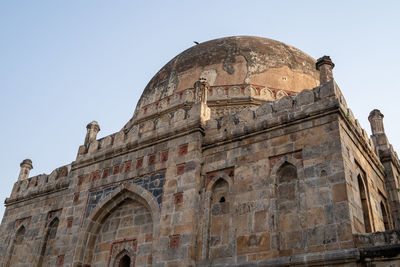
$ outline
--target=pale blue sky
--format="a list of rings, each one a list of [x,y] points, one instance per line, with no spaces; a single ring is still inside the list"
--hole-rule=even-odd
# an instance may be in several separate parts
[[[330,55],[335,64],[334,75],[350,107],[365,129],[370,132],[367,116],[374,107],[380,109],[385,115],[385,128],[391,142],[400,153],[399,99],[400,55],[400,1],[216,1],[76,1],[0,1],[0,117],[2,149],[0,156],[0,201],[8,197],[19,172],[19,163],[26,158],[31,158],[34,166],[30,176],[50,172],[57,167],[71,163],[75,158],[79,145],[83,144],[87,123],[96,119],[102,128],[99,137],[108,135],[121,129],[130,118],[143,89],[154,74],[174,56],[193,45],[193,41],[201,42],[220,37],[236,35],[254,35],[278,40],[297,47],[315,58],[325,55]],[[0,219],[5,209],[0,206]]]

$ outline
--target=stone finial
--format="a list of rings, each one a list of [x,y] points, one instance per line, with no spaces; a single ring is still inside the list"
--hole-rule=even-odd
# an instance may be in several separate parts
[[[385,134],[383,122],[384,115],[377,109],[375,109],[370,112],[368,119],[370,123],[371,129],[373,135],[380,134]]]
[[[332,71],[335,65],[329,56],[324,56],[320,58],[319,58],[316,63],[316,69],[320,71],[320,85],[322,85],[328,82],[329,81],[334,79]]]
[[[32,161],[30,159],[26,159],[22,161],[20,165],[20,172],[18,177],[18,181],[24,180],[28,178],[29,178],[29,173],[31,169],[33,169]]]
[[[88,124],[86,128],[87,128],[87,133],[85,139],[84,145],[87,145],[91,143],[91,142],[96,140],[98,132],[100,131],[100,127],[97,121],[92,121],[92,122]]]
[[[200,77],[198,81],[194,83],[195,93],[195,103],[197,103],[201,102],[205,104],[207,103],[207,99],[209,87],[209,85],[206,78]]]

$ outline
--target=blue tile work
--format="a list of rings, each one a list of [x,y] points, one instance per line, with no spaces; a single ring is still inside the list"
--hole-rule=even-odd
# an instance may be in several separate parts
[[[119,186],[117,185],[115,185],[110,187],[101,189],[97,191],[91,192],[90,191],[88,203],[86,211],[86,217],[88,217],[95,208],[97,205],[99,203],[108,195],[115,189]]]
[[[134,180],[133,179],[132,184],[134,184],[138,185],[147,190],[153,195],[157,202],[159,206],[160,207],[161,207],[162,199],[162,193],[164,182],[165,177],[165,173],[160,173],[162,174],[157,174],[152,176],[140,179]]]
[[[164,173],[160,174],[157,174],[147,177],[136,179],[130,182],[139,186],[140,186],[148,191],[153,195],[157,202],[160,208],[161,207],[162,197],[162,192],[164,183],[165,175]],[[115,185],[110,187],[104,188],[96,191],[90,192],[89,197],[88,203],[86,211],[86,219],[101,201],[115,189],[120,185]]]

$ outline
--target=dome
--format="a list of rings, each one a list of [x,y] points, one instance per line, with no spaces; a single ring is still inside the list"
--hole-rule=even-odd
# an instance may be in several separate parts
[[[315,59],[295,48],[284,43],[265,38],[246,36],[236,36],[217,39],[198,44],[182,52],[165,65],[150,81],[144,90],[136,108],[135,114],[147,106],[161,101],[166,98],[171,98],[176,94],[180,94],[180,100],[184,91],[193,88],[193,84],[201,77],[206,79],[210,86],[209,99],[211,108],[214,94],[219,90],[219,94],[227,103],[234,98],[230,93],[230,88],[236,86],[236,95],[241,94],[246,97],[250,96],[261,101],[276,97],[278,90],[290,95],[305,89],[310,89],[319,85],[319,73],[315,67]],[[249,86],[255,87],[249,91],[251,95],[244,95],[245,88]],[[268,92],[261,93],[262,88],[267,88]]]

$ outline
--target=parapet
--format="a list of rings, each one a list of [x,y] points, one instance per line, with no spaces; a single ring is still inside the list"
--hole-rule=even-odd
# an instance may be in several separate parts
[[[67,165],[58,168],[52,171],[50,175],[43,174],[32,177],[22,180],[17,181],[14,185],[12,191],[11,196],[4,201],[6,205],[12,204],[20,201],[44,195],[68,188],[70,183],[69,174],[72,165]]]
[[[197,127],[206,134],[202,143],[207,146],[212,145],[219,141],[228,140],[254,132],[278,126],[294,120],[302,119],[333,110],[338,110],[349,126],[360,141],[363,147],[379,162],[374,145],[349,108],[338,86],[334,80],[330,80],[324,84],[310,90],[306,89],[293,95],[283,91],[275,91],[267,88],[262,90],[267,97],[263,96],[263,104],[251,106],[244,108],[237,112],[231,112],[226,115],[214,118],[207,113],[209,102],[195,104],[194,88],[181,92],[179,97],[187,97],[185,102],[178,101],[174,104],[174,95],[170,99],[146,107],[120,131],[80,147],[76,163],[83,164],[97,158],[102,159],[106,154],[136,148],[167,137],[181,134],[186,131],[190,131]],[[236,92],[246,93],[251,91],[252,86],[247,86],[244,91],[239,88]],[[207,101],[211,101],[218,88],[210,88],[215,93],[210,93]],[[223,92],[228,94],[235,89],[223,89]],[[254,95],[255,99],[260,93],[260,89],[256,89]]]
[[[271,129],[290,122],[307,118],[313,115],[317,115],[334,110],[338,110],[365,149],[368,150],[377,163],[379,164],[379,160],[374,151],[374,146],[366,131],[362,129],[357,119],[355,119],[351,109],[348,108],[345,99],[338,86],[333,79],[320,86],[316,87],[311,90],[305,89],[297,94],[285,96],[277,100],[267,102],[257,107],[246,108],[236,113],[229,114],[216,119],[212,119],[206,122],[204,145],[209,146],[214,146],[217,142],[230,141],[250,133]]]

